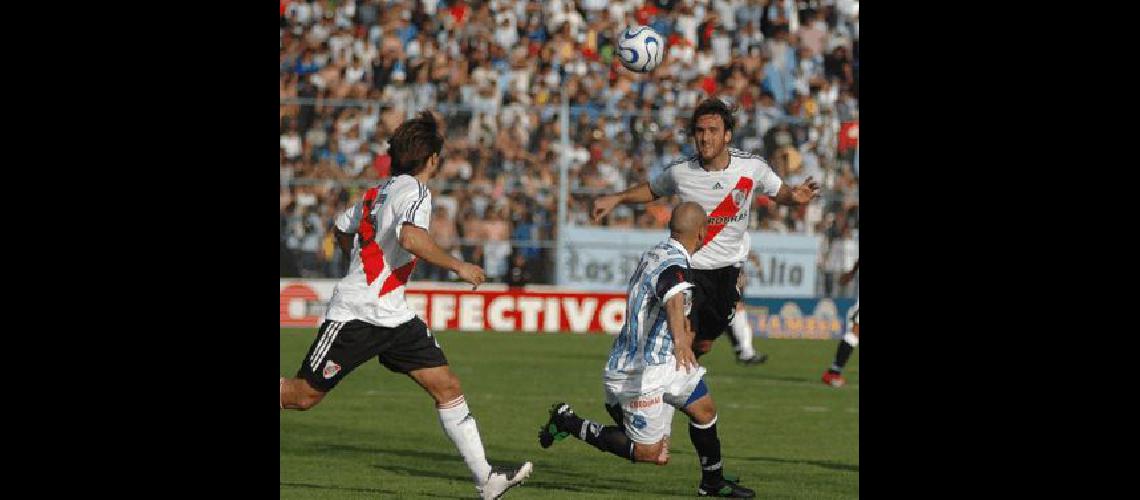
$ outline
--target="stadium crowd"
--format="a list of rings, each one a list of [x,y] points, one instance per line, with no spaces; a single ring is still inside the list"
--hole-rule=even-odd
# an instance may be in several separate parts
[[[694,149],[684,134],[688,113],[702,99],[715,95],[738,107],[733,146],[763,155],[785,180],[794,184],[812,175],[824,185],[822,200],[800,211],[775,206],[759,195],[750,213],[752,229],[825,235],[820,261],[829,296],[833,282],[857,257],[858,199],[858,1],[841,0],[558,0],[546,1],[506,0],[280,1],[280,198],[282,277],[340,277],[345,266],[331,235],[333,217],[358,198],[363,189],[390,175],[386,138],[406,116],[423,109],[436,110],[447,130],[441,171],[433,183],[434,210],[430,231],[441,245],[486,268],[489,279],[503,281],[519,266],[533,282],[552,283],[555,238],[560,159],[569,157],[570,222],[587,224],[590,197],[627,188]],[[628,25],[649,25],[668,39],[668,53],[660,68],[645,76],[623,69],[615,59],[616,36]],[[639,208],[619,207],[602,224],[617,227],[663,228],[673,200],[660,200]],[[562,151],[558,108],[564,93],[570,103],[569,151]],[[416,269],[416,279],[448,279],[447,273],[424,264]]]

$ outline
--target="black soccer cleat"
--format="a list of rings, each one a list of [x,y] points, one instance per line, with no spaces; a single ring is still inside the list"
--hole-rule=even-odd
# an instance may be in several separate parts
[[[741,486],[731,481],[723,480],[720,485],[712,486],[706,485],[702,483],[698,487],[698,496],[705,497],[754,498],[756,493],[752,490]]]
[[[550,416],[547,423],[540,428],[539,435],[539,443],[542,448],[548,448],[556,441],[560,441],[570,435],[570,434],[559,429],[558,422],[566,416],[575,414],[569,404],[565,403],[555,403],[549,412]]]

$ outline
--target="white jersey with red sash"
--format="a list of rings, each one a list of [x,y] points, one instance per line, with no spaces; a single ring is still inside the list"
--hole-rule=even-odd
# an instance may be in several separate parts
[[[783,183],[763,158],[735,149],[729,149],[731,159],[726,169],[719,171],[705,171],[695,155],[672,162],[650,180],[649,187],[658,196],[679,195],[682,202],[692,201],[701,205],[708,215],[708,230],[704,245],[691,258],[691,269],[717,269],[741,263],[746,259],[750,246],[750,238],[747,232],[749,208],[753,200],[753,191],[757,190],[770,197],[775,197]]]
[[[431,192],[413,177],[401,174],[380,186],[367,190],[362,200],[341,214],[336,221],[336,227],[343,232],[356,234],[347,274],[336,286],[325,316],[325,320],[342,321],[359,320],[379,326],[394,327],[412,319],[416,314],[408,307],[404,296],[405,286],[417,259],[399,244],[400,232],[405,222],[428,230],[431,211]]]

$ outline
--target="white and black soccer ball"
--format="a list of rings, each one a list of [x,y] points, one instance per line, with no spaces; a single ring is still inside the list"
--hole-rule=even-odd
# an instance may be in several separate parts
[[[630,26],[620,33],[618,41],[618,56],[623,66],[631,71],[643,73],[652,71],[662,62],[666,48],[665,43],[665,38],[649,26]]]

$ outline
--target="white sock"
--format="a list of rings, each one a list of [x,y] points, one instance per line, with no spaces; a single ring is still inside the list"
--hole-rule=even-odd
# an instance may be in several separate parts
[[[492,469],[485,457],[485,453],[475,419],[470,413],[467,405],[462,395],[453,400],[437,407],[441,424],[445,432],[459,451],[470,470],[477,486],[481,486],[487,479]]]
[[[752,345],[753,337],[753,332],[747,320],[747,313],[742,310],[738,310],[731,323],[732,336],[737,340],[737,346],[739,350],[738,355],[740,359],[748,359],[755,355],[755,352]]]

